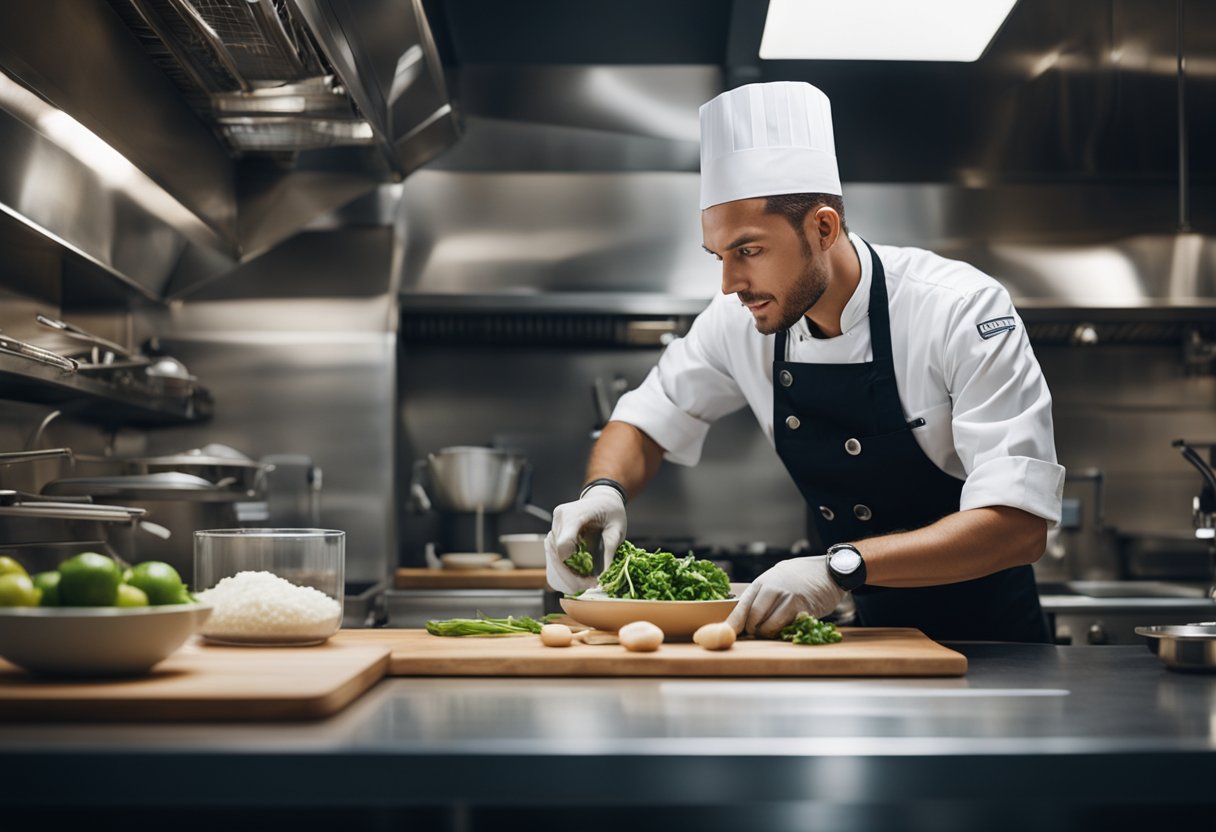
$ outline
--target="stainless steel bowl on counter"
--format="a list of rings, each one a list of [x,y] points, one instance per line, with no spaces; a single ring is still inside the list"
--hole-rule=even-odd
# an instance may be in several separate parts
[[[1145,638],[1149,648],[1169,669],[1190,672],[1216,672],[1216,622],[1202,622],[1191,624],[1136,627],[1135,632]]]

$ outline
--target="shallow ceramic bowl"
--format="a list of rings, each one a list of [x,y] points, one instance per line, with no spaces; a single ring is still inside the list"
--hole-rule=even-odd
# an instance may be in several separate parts
[[[86,676],[119,676],[145,673],[180,647],[192,634],[196,633],[211,614],[211,607],[203,604],[182,604],[134,608],[98,607],[0,607],[0,657],[31,672],[44,674]]]
[[[517,566],[523,568],[543,568],[546,564],[545,547],[544,549],[545,534],[508,534],[500,536],[499,540],[506,549],[508,558]]]
[[[659,627],[667,637],[691,637],[702,625],[725,621],[738,603],[740,584],[732,584],[733,598],[714,601],[664,601],[604,598],[587,599],[562,597],[559,603],[567,614],[580,623],[596,629],[615,632],[624,625],[641,620],[648,621]]]

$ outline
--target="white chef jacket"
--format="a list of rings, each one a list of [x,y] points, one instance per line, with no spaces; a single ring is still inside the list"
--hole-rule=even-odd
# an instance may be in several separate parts
[[[906,419],[926,419],[912,434],[927,457],[943,471],[964,481],[959,509],[998,506],[1016,507],[1059,525],[1065,468],[1056,463],[1050,393],[1022,323],[1006,290],[997,281],[967,264],[920,249],[876,245],[886,273],[894,371]],[[697,318],[686,336],[671,343],[641,385],[620,398],[611,418],[639,427],[665,450],[665,458],[681,465],[695,465],[712,422],[748,405],[771,443],[774,439],[772,370],[775,338],[758,333],[751,312],[733,295],[718,295]],[[873,264],[861,237],[849,235],[862,267],[859,284],[841,314],[841,336],[814,338],[804,317],[790,329],[786,361],[828,364],[860,363],[872,360],[869,306]]]

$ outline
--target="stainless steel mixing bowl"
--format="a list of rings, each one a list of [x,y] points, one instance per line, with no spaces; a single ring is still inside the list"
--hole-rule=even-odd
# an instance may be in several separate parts
[[[1182,625],[1142,626],[1135,629],[1136,633],[1145,637],[1149,648],[1169,669],[1194,672],[1216,672],[1216,621]]]

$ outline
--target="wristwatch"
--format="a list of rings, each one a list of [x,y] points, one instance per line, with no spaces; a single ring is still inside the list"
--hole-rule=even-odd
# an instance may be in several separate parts
[[[852,591],[864,585],[867,577],[866,565],[859,550],[853,545],[849,543],[838,543],[829,547],[826,552],[828,572],[836,583],[843,589],[847,591]]]

